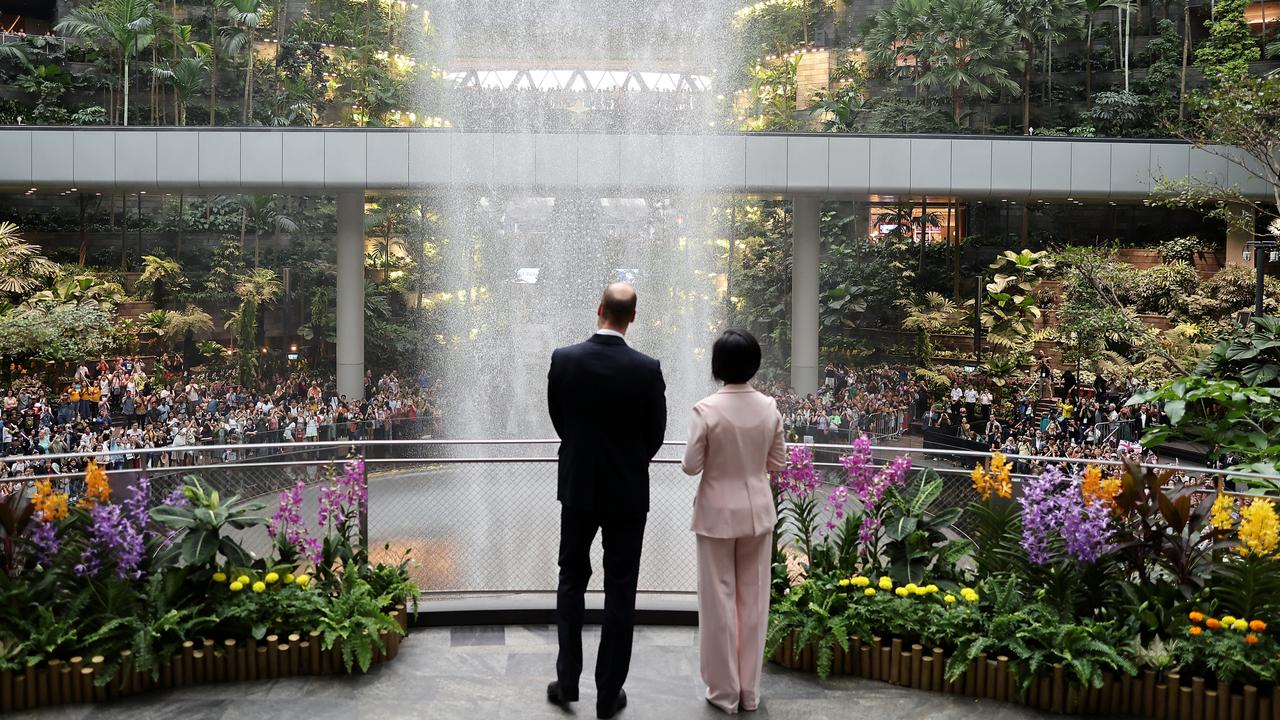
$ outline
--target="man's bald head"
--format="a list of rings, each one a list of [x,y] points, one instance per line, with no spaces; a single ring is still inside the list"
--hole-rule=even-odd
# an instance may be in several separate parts
[[[633,287],[629,284],[621,282],[608,285],[603,293],[598,309],[598,327],[611,329],[624,333],[629,324],[634,321],[637,302],[637,296]]]

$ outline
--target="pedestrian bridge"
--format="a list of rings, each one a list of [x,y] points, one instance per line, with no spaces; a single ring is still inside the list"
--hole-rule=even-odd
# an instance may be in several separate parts
[[[645,135],[565,133],[471,133],[448,130],[331,128],[110,128],[0,127],[0,190],[36,191],[325,193],[337,196],[337,383],[339,392],[353,396],[361,391],[364,371],[364,193],[453,189],[496,189],[552,194],[583,191],[601,194],[729,194],[789,196],[793,203],[791,384],[803,393],[818,388],[819,216],[821,199],[939,195],[972,200],[1136,202],[1148,197],[1160,179],[1187,180],[1235,188],[1248,198],[1269,198],[1271,191],[1240,152],[1227,148],[1197,148],[1180,141],[1089,139],[1009,136],[871,136],[832,134],[767,134]]]
[[[585,189],[595,192],[712,191],[736,194],[810,195],[847,199],[872,195],[944,195],[958,198],[1139,200],[1148,196],[1158,179],[1192,179],[1236,187],[1247,196],[1268,197],[1269,188],[1227,149],[1200,149],[1179,141],[1088,139],[1057,137],[793,134],[642,135],[555,133],[482,133],[421,129],[287,128],[120,128],[0,127],[0,189],[175,191],[317,192],[406,191],[443,187],[489,187],[548,192]]]

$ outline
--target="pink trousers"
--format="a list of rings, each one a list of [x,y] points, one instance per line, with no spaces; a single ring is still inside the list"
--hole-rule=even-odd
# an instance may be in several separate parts
[[[769,604],[772,534],[735,538],[713,538],[697,534],[699,627],[701,676],[708,687],[706,698],[725,712],[735,713],[740,709],[749,711],[757,709]]]

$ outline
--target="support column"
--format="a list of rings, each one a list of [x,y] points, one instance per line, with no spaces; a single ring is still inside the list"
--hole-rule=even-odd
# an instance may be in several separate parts
[[[338,194],[337,206],[336,359],[337,392],[351,400],[362,398],[365,348],[364,323],[365,289],[364,266],[364,199],[362,191]]]
[[[795,196],[792,201],[793,264],[792,281],[791,385],[801,395],[816,392],[819,381],[819,200],[813,197]]]

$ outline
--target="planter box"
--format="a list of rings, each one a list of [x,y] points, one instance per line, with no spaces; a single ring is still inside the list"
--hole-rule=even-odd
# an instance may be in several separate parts
[[[1280,720],[1280,687],[1265,693],[1250,685],[1235,689],[1228,684],[1198,677],[1185,678],[1174,672],[1159,676],[1153,671],[1145,671],[1139,677],[1106,673],[1102,688],[1085,688],[1067,678],[1062,665],[1055,665],[1052,673],[1036,678],[1024,693],[1019,693],[1006,656],[980,655],[956,681],[945,680],[945,671],[949,658],[940,647],[930,649],[895,638],[871,637],[867,643],[853,636],[847,653],[838,646],[833,648],[832,674],[855,676],[921,690],[1014,703],[1054,713],[1144,717],[1154,720]],[[797,647],[794,632],[777,649],[770,660],[789,669],[812,672],[816,669],[816,647]]]
[[[308,633],[297,632],[284,636],[268,635],[263,641],[227,639],[219,643],[214,640],[186,641],[180,651],[161,667],[158,679],[132,669],[132,656],[128,650],[121,654],[119,670],[109,683],[99,687],[94,683],[104,672],[106,660],[103,656],[71,658],[68,662],[53,660],[43,667],[17,672],[0,672],[0,713],[63,705],[102,702],[155,689],[174,689],[200,684],[274,679],[304,675],[327,675],[343,672],[341,648],[338,644],[328,651],[322,651],[319,630]],[[386,651],[375,650],[373,663],[377,664],[394,659],[398,652],[402,636],[384,632],[381,638]],[[407,633],[407,615],[404,606],[397,606],[392,615]]]

